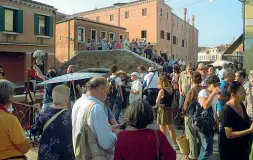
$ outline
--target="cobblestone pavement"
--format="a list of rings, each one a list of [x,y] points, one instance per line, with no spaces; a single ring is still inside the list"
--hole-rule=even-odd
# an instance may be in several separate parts
[[[31,147],[30,151],[25,155],[28,157],[28,160],[37,160],[37,156],[38,148],[36,147],[31,146]],[[208,159],[211,160],[219,160],[218,156],[217,141],[217,136],[215,136],[214,139],[214,150],[213,155]],[[185,156],[184,155],[179,152],[181,151],[177,151],[177,160],[185,160]],[[159,129],[159,126],[155,123],[154,123],[150,125],[149,124],[148,128],[157,129]],[[178,130],[176,130],[176,135],[179,136],[182,134],[182,131]],[[167,135],[168,139],[172,145],[172,143],[171,140],[168,134]],[[121,120],[120,122],[122,122]]]

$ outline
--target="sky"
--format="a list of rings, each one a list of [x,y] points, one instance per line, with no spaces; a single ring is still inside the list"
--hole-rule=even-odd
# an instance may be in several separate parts
[[[233,39],[237,39],[243,32],[242,6],[242,3],[237,0],[216,0],[210,4],[209,0],[165,0],[165,4],[166,3],[174,9],[171,11],[183,19],[183,9],[184,7],[188,8],[187,19],[191,20],[191,16],[195,14],[195,26],[199,31],[199,46],[210,47],[214,47],[223,44],[228,44],[232,43]],[[134,0],[35,0],[37,1],[51,5],[58,9],[58,11],[67,14],[72,14],[90,10],[97,8],[100,8],[110,6],[115,3],[122,2],[129,2]]]

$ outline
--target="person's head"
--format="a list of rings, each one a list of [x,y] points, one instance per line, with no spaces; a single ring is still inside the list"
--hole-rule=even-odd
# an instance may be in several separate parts
[[[198,72],[193,72],[192,75],[192,82],[197,85],[200,84],[201,84],[202,80],[201,74]]]
[[[122,81],[125,77],[126,79],[126,72],[125,72],[122,70],[121,70],[117,72],[117,74],[120,78]]]
[[[148,72],[156,72],[156,68],[154,67],[149,67]]]
[[[161,75],[158,79],[158,88],[161,89],[167,88],[172,89],[172,88],[169,81],[168,77],[165,75]]]
[[[116,74],[117,70],[118,72],[118,67],[116,65],[112,65],[110,69],[110,70],[112,74]]]
[[[223,69],[226,69],[230,66],[226,63],[224,63],[222,66]]]
[[[0,104],[6,107],[7,108],[11,106],[12,104],[14,91],[14,87],[12,83],[10,81],[4,80],[0,80]]]
[[[52,69],[49,69],[47,76],[49,78],[53,78],[58,76],[58,71],[54,68],[50,68]]]
[[[224,78],[225,81],[229,83],[234,81],[235,77],[235,71],[233,69],[229,68],[225,69],[225,70],[223,74]]]
[[[70,65],[67,69],[67,73],[74,73],[75,71],[75,66],[74,65]]]
[[[147,101],[142,99],[138,99],[131,103],[126,112],[125,116],[126,124],[133,127],[137,129],[141,129],[145,128],[150,124],[152,124],[154,119],[153,110],[151,106]]]
[[[141,73],[145,72],[145,67],[143,65],[139,65],[137,68],[138,72]]]
[[[243,71],[237,71],[235,74],[235,81],[239,82],[243,84],[245,80],[246,76],[246,73]]]
[[[229,96],[230,94],[230,100],[233,100],[238,102],[239,103],[243,102],[244,101],[246,96],[246,92],[243,86],[240,82],[234,81],[228,85],[227,92]]]
[[[198,71],[201,75],[203,77],[207,76],[207,68],[205,64],[204,63],[200,63],[198,66]]]
[[[213,90],[220,86],[220,81],[218,77],[219,76],[213,75],[211,76],[209,76],[206,81],[207,85],[207,89],[211,92],[213,92]]]
[[[90,43],[90,39],[88,39],[88,43]]]
[[[249,83],[250,83],[252,87],[253,85],[253,73],[250,73],[248,76]]]
[[[180,68],[178,66],[174,66],[173,71],[175,73],[180,73]]]
[[[192,65],[191,64],[187,64],[186,69],[187,74],[192,74]]]
[[[3,70],[2,66],[0,66],[0,80],[4,78],[5,72]]]
[[[179,67],[179,65],[176,61],[174,64],[174,67]]]
[[[65,85],[59,85],[55,87],[54,88],[52,92],[52,94],[53,104],[57,106],[67,107],[69,100],[70,92],[70,88]]]
[[[212,66],[208,68],[208,75],[213,75],[214,73],[214,66],[213,68]]]
[[[93,78],[86,83],[86,91],[87,89],[86,95],[88,95],[89,97],[89,95],[94,97],[98,99],[102,102],[104,102],[106,100],[108,92],[109,92],[109,85],[107,80],[103,77],[96,77],[94,78]]]
[[[139,74],[137,72],[133,72],[130,76],[131,76],[131,80],[134,81],[138,79],[139,78]]]
[[[238,70],[242,70],[243,68],[243,64],[242,63],[238,63],[237,66]]]

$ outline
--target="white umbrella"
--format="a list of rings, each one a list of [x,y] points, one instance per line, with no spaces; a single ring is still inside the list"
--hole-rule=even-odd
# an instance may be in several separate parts
[[[215,61],[215,62],[210,65],[212,65],[216,67],[218,66],[222,66],[223,64],[227,64],[231,63],[231,62],[223,60],[219,60]]]

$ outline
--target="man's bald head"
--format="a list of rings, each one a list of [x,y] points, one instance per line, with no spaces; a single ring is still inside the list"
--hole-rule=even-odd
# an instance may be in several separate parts
[[[89,81],[88,81],[86,85],[87,91],[89,91],[93,89],[98,88],[100,86],[104,86],[108,85],[108,84],[107,80],[103,77],[95,77],[93,78]]]

